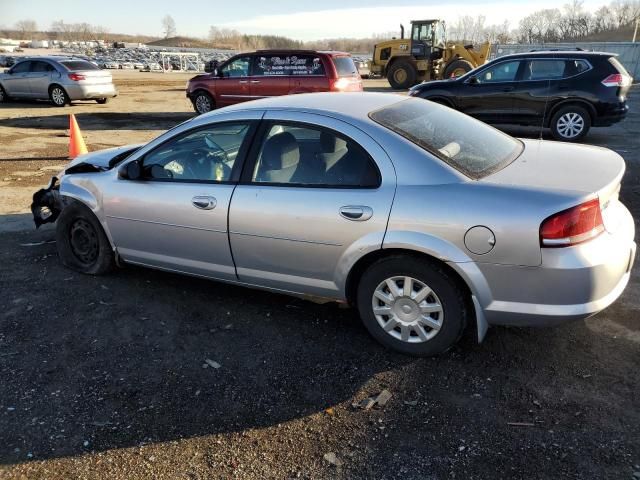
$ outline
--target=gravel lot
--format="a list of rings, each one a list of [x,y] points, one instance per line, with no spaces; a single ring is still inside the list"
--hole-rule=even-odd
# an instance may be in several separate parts
[[[546,478],[632,479],[640,473],[640,323],[640,276],[636,267],[629,287],[617,303],[594,318],[553,329],[492,328],[481,346],[469,334],[451,353],[432,359],[414,359],[387,352],[368,336],[354,311],[177,275],[130,267],[105,277],[85,277],[67,270],[57,260],[51,227],[35,231],[27,213],[31,195],[66,160],[68,113],[75,113],[90,150],[148,140],[193,114],[183,92],[188,75],[114,72],[121,95],[105,106],[85,102],[60,110],[43,103],[16,103],[0,106],[0,390],[0,477],[38,479],[78,478],[131,479],[277,478],[520,479]],[[593,130],[585,141],[620,151],[629,163],[621,198],[640,220],[640,93],[632,93],[630,118],[615,127]],[[386,405],[365,411],[351,405],[386,389],[393,395]],[[382,81],[365,81],[367,89],[384,89]],[[536,135],[531,130],[509,129],[514,135]]]

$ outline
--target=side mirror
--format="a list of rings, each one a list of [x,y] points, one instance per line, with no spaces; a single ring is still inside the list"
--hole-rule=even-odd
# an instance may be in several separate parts
[[[136,161],[132,161],[122,166],[119,170],[119,178],[123,179],[134,180],[140,180],[142,177],[142,171],[141,167],[140,162]]]
[[[472,76],[468,78],[467,83],[474,85],[479,83],[479,82],[476,76]]]

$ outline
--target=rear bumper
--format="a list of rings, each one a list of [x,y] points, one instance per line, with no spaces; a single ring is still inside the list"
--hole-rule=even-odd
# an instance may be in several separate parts
[[[630,107],[625,102],[609,109],[605,112],[593,119],[593,126],[598,127],[609,126],[618,122],[622,121],[626,116]]]
[[[613,303],[623,292],[628,283],[636,254],[636,245],[634,241],[634,224],[630,213],[620,204],[625,213],[625,217],[614,233],[605,232],[595,239],[573,247],[561,248],[547,248],[542,250],[542,265],[535,267],[475,263],[475,272],[471,265],[457,264],[470,272],[467,278],[481,278],[482,282],[476,282],[474,291],[487,322],[493,325],[536,326],[550,326],[574,320],[583,319],[598,313]]]
[[[117,96],[118,92],[113,84],[84,85],[78,84],[73,85],[65,85],[65,88],[71,100],[83,100],[87,99],[110,98]]]

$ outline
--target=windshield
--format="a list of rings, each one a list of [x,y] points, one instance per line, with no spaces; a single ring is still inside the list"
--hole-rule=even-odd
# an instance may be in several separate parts
[[[372,120],[395,132],[444,161],[467,176],[476,179],[481,178],[503,168],[517,158],[524,148],[521,142],[475,119],[446,107],[422,99],[410,98],[368,114]]]

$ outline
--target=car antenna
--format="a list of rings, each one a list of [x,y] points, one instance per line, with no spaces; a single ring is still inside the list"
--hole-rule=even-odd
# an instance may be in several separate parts
[[[550,93],[551,78],[549,78],[547,84],[547,94],[544,107],[541,125],[540,124],[539,140],[543,140],[543,132],[545,123],[545,119],[547,114],[547,109],[549,101]]]

